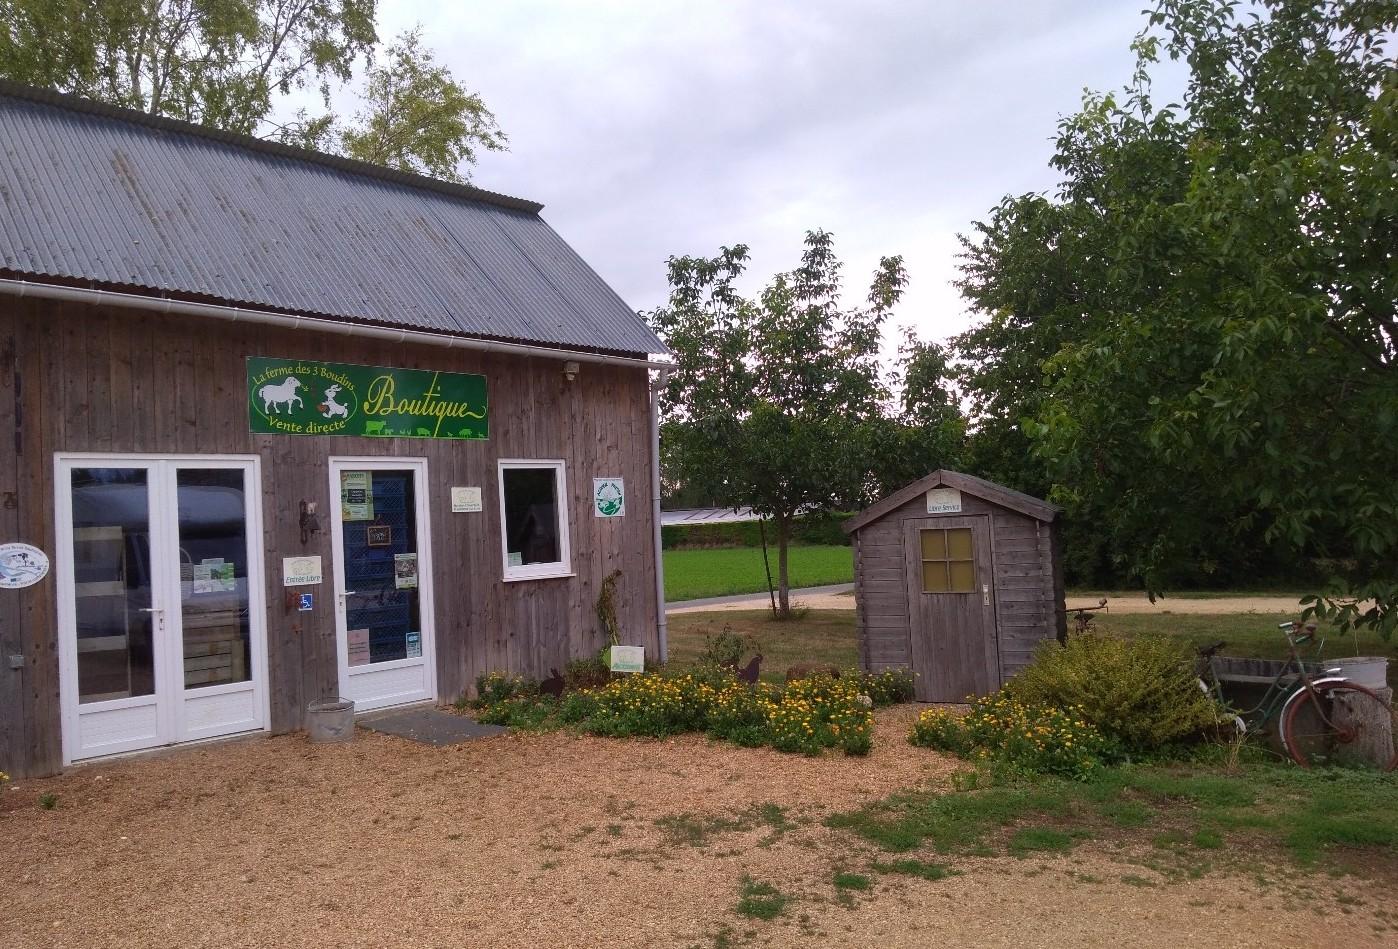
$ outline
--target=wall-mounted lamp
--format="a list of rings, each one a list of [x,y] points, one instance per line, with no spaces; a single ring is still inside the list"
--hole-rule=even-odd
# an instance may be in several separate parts
[[[308,543],[311,535],[321,531],[317,511],[317,502],[302,500],[299,506],[299,518],[301,542],[304,545]]]
[[[565,361],[563,369],[563,375],[568,382],[573,382],[576,378],[580,370],[579,362],[575,361]]]

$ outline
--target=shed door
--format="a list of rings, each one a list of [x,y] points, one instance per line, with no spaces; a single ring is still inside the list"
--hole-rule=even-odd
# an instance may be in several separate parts
[[[916,694],[919,701],[962,702],[969,696],[987,694],[999,686],[998,648],[995,627],[993,576],[988,517],[982,516],[915,519],[905,522],[905,549],[912,663],[916,674]]]

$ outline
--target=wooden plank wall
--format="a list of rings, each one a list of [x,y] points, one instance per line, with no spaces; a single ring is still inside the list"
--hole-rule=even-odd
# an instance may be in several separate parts
[[[49,301],[5,301],[0,320],[0,542],[23,539],[54,555],[53,453],[70,451],[261,455],[262,463],[272,728],[275,733],[300,728],[305,702],[337,690],[336,644],[332,606],[330,518],[305,547],[300,542],[297,510],[303,498],[330,510],[329,456],[422,456],[428,460],[439,697],[446,702],[462,693],[480,672],[500,669],[540,676],[603,644],[594,606],[601,579],[612,569],[622,569],[616,608],[625,640],[658,652],[652,530],[648,382],[645,370],[584,364],[575,382],[565,381],[559,361],[472,352]],[[248,428],[244,358],[251,355],[486,374],[492,430],[487,441],[250,435]],[[61,765],[55,587],[48,579],[27,591],[0,591],[0,768],[16,775],[54,773]],[[502,583],[497,460],[504,457],[566,460],[573,578]],[[279,570],[283,556],[320,554],[328,577],[312,614],[285,610]],[[591,509],[592,478],[623,476],[628,511],[623,518],[597,519]],[[448,492],[452,485],[482,487],[484,512],[451,515]],[[22,672],[8,670],[12,652],[26,656]]]
[[[963,492],[962,512],[947,516],[988,515],[990,520],[1000,664],[997,674],[1002,683],[1026,664],[1040,640],[1055,635],[1060,622],[1055,611],[1062,606],[1061,568],[1055,572],[1052,526]],[[912,666],[912,625],[910,621],[903,530],[905,520],[929,518],[921,495],[860,529],[854,538],[857,609],[861,663],[870,671]]]

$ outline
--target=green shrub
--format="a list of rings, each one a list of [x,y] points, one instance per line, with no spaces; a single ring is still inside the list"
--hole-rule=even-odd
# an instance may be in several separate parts
[[[707,733],[713,738],[729,741],[744,747],[757,747],[768,743],[768,711],[780,698],[780,689],[761,683],[751,686],[731,678],[720,687],[713,690],[707,712]]]
[[[1065,646],[1052,642],[1042,644],[1033,662],[1008,683],[1005,690],[1014,701],[1027,706],[1080,708],[1082,717],[1109,739],[1134,752],[1155,752],[1167,746],[1196,738],[1218,725],[1220,710],[1214,700],[1199,688],[1188,644],[1171,638],[1155,636],[1127,638],[1091,633],[1070,637]]]
[[[596,714],[599,708],[599,703],[594,693],[589,689],[565,692],[558,705],[558,715],[561,723],[567,725],[580,725]]]
[[[485,708],[518,696],[538,695],[538,683],[529,677],[514,676],[499,672],[490,672],[478,676],[476,680],[477,699],[466,704],[474,708]]]
[[[515,695],[498,702],[483,707],[477,716],[479,721],[486,724],[501,725],[522,730],[544,730],[555,726],[553,722],[558,702],[550,697],[533,693]]]
[[[873,717],[871,712],[859,699],[859,688],[854,682],[819,676],[789,683],[781,695],[780,701],[769,705],[768,718],[771,745],[778,750],[814,755],[829,747],[837,747],[852,755],[866,755],[872,746]]]
[[[912,701],[914,697],[914,674],[910,669],[901,668],[887,670],[877,673],[871,673],[855,670],[844,673],[844,677],[855,681],[861,693],[869,696],[875,707],[883,707]]]
[[[563,674],[565,689],[569,691],[600,688],[606,685],[612,679],[612,674],[608,666],[603,662],[600,654],[572,659],[566,663]]]
[[[1016,701],[1004,691],[978,700],[963,717],[944,709],[930,709],[922,713],[914,724],[910,740],[913,744],[930,747],[967,757],[978,755],[995,759],[1017,770],[1031,773],[1050,774],[1085,780],[1116,755],[1111,742],[1083,716],[1080,708],[1061,709],[1026,705]]]
[[[706,669],[737,667],[744,655],[750,651],[757,652],[756,643],[751,638],[733,632],[730,626],[726,625],[720,633],[705,635],[705,644],[697,659],[697,666]]]
[[[583,723],[585,730],[598,734],[620,737],[642,736],[663,737],[691,731],[702,731],[708,704],[707,694],[713,690],[690,675],[674,677],[656,674],[632,674],[611,683],[594,693],[598,710]]]

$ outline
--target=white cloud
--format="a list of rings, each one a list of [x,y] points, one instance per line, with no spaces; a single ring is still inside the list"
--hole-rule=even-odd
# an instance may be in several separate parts
[[[907,322],[936,339],[963,329],[969,319],[954,288],[956,237],[1007,193],[1051,189],[1057,179],[1047,164],[1057,120],[1078,107],[1083,87],[1114,88],[1130,77],[1130,40],[1142,24],[1138,5],[1112,0],[1006,0],[993,4],[885,2],[570,2],[563,0],[454,4],[384,1],[380,15],[385,35],[422,22],[427,41],[465,84],[480,92],[511,138],[511,152],[485,156],[475,172],[476,184],[545,202],[545,216],[634,307],[651,308],[666,299],[664,259],[671,254],[713,254],[721,244],[749,243],[754,284],[795,263],[807,228],[832,230],[847,266],[848,294],[862,297],[879,255],[901,253],[906,257],[912,285],[888,332]]]

